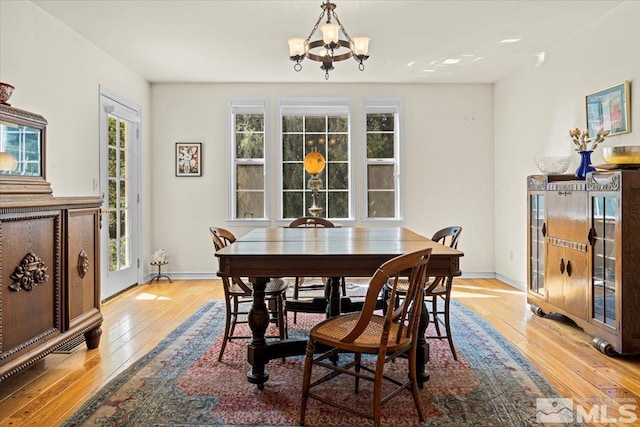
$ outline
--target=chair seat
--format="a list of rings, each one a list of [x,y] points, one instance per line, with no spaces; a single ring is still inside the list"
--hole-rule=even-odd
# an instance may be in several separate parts
[[[335,317],[326,320],[320,323],[311,329],[309,336],[316,341],[330,346],[334,346],[353,330],[358,321],[360,313],[351,314]],[[362,334],[351,343],[340,343],[341,345],[346,346],[352,345],[358,348],[358,352],[376,354],[380,347],[385,318],[378,315],[373,315]],[[389,339],[387,346],[389,351],[395,351],[398,349],[409,347],[411,339],[403,336],[397,344],[396,339],[398,332],[398,324],[390,324]]]
[[[447,293],[447,289],[442,279],[439,284],[432,288],[430,288],[432,282],[427,282],[425,286],[425,296],[434,295],[434,294],[443,295]],[[397,293],[401,295],[406,294],[409,286],[408,280],[404,279],[398,279]],[[392,286],[392,283],[388,283],[384,285],[386,289],[390,290]]]
[[[280,294],[286,291],[289,287],[289,283],[281,279],[273,279],[266,284],[265,291],[266,296],[275,296]],[[252,293],[247,291],[237,284],[233,283],[230,287],[229,293],[236,296],[252,296]],[[252,290],[252,285],[249,281],[245,285]]]

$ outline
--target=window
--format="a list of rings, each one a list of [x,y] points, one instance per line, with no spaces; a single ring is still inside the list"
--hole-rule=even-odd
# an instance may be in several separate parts
[[[366,204],[364,218],[369,219],[401,219],[402,215],[400,199],[399,146],[399,120],[401,105],[399,99],[384,100],[365,99],[363,105],[365,128],[365,162]]]
[[[233,220],[263,220],[268,218],[268,207],[267,166],[266,162],[268,145],[267,99],[232,99],[230,103],[231,119],[231,181],[232,185],[229,218]]]
[[[279,112],[281,144],[280,149],[281,161],[279,219],[290,219],[308,215],[308,209],[312,204],[311,191],[308,186],[310,176],[303,169],[303,159],[310,151],[319,151],[326,159],[326,166],[319,176],[323,184],[319,192],[318,204],[324,209],[320,216],[333,219],[352,219],[351,151],[350,104],[349,100],[308,99],[310,100],[281,100]]]

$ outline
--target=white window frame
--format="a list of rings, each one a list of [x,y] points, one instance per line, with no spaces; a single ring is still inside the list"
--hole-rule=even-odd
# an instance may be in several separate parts
[[[239,225],[269,226],[271,218],[271,191],[272,187],[271,180],[271,150],[270,113],[269,98],[265,97],[250,98],[246,97],[233,97],[228,100],[228,133],[230,142],[228,146],[229,172],[228,216],[227,223]],[[236,179],[237,175],[236,168],[240,164],[259,164],[263,165],[264,193],[264,210],[262,218],[235,218],[236,206]],[[264,157],[260,159],[246,159],[239,162],[236,156],[235,114],[264,114]]]
[[[364,191],[360,206],[361,210],[360,215],[360,222],[369,226],[378,225],[401,225],[404,221],[404,202],[403,191],[404,175],[402,165],[402,158],[403,102],[402,98],[396,97],[392,97],[372,98],[363,98],[362,102],[361,133],[361,158],[363,162],[362,173],[362,187]],[[367,176],[369,164],[395,164],[395,212],[396,216],[393,218],[368,218],[368,199],[367,195],[368,189],[367,185],[368,181]],[[394,151],[395,156],[393,160],[383,160],[369,161],[367,157],[367,134],[366,119],[368,113],[393,113],[395,118]]]
[[[290,219],[283,219],[282,204],[283,183],[282,178],[283,169],[282,146],[282,115],[332,115],[338,113],[346,113],[349,123],[349,146],[348,150],[349,160],[349,196],[349,213],[346,219],[340,218],[339,222],[344,225],[355,225],[355,189],[357,184],[354,178],[354,172],[357,167],[358,161],[354,156],[354,145],[355,141],[354,136],[353,104],[350,98],[301,97],[303,98],[277,98],[276,127],[276,141],[275,145],[277,170],[275,189],[276,196],[277,224],[283,226],[288,224]]]

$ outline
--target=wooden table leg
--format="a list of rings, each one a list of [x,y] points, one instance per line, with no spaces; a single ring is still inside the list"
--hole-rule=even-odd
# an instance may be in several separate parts
[[[265,301],[265,288],[270,278],[250,278],[253,284],[253,303],[248,314],[248,323],[252,333],[252,341],[248,348],[248,360],[252,367],[247,376],[250,383],[256,384],[261,391],[264,387],[264,383],[269,379],[269,374],[264,367],[268,361],[267,346],[265,335],[269,322],[269,313]]]
[[[327,284],[325,290],[325,297],[328,297],[327,312],[327,318],[337,316],[341,313],[341,288],[340,277],[331,277],[327,279]]]

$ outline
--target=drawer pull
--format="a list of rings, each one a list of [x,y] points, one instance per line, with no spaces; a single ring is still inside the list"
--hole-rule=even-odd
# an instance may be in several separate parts
[[[565,263],[563,257],[560,261],[560,273],[563,274],[564,274],[565,268]]]

